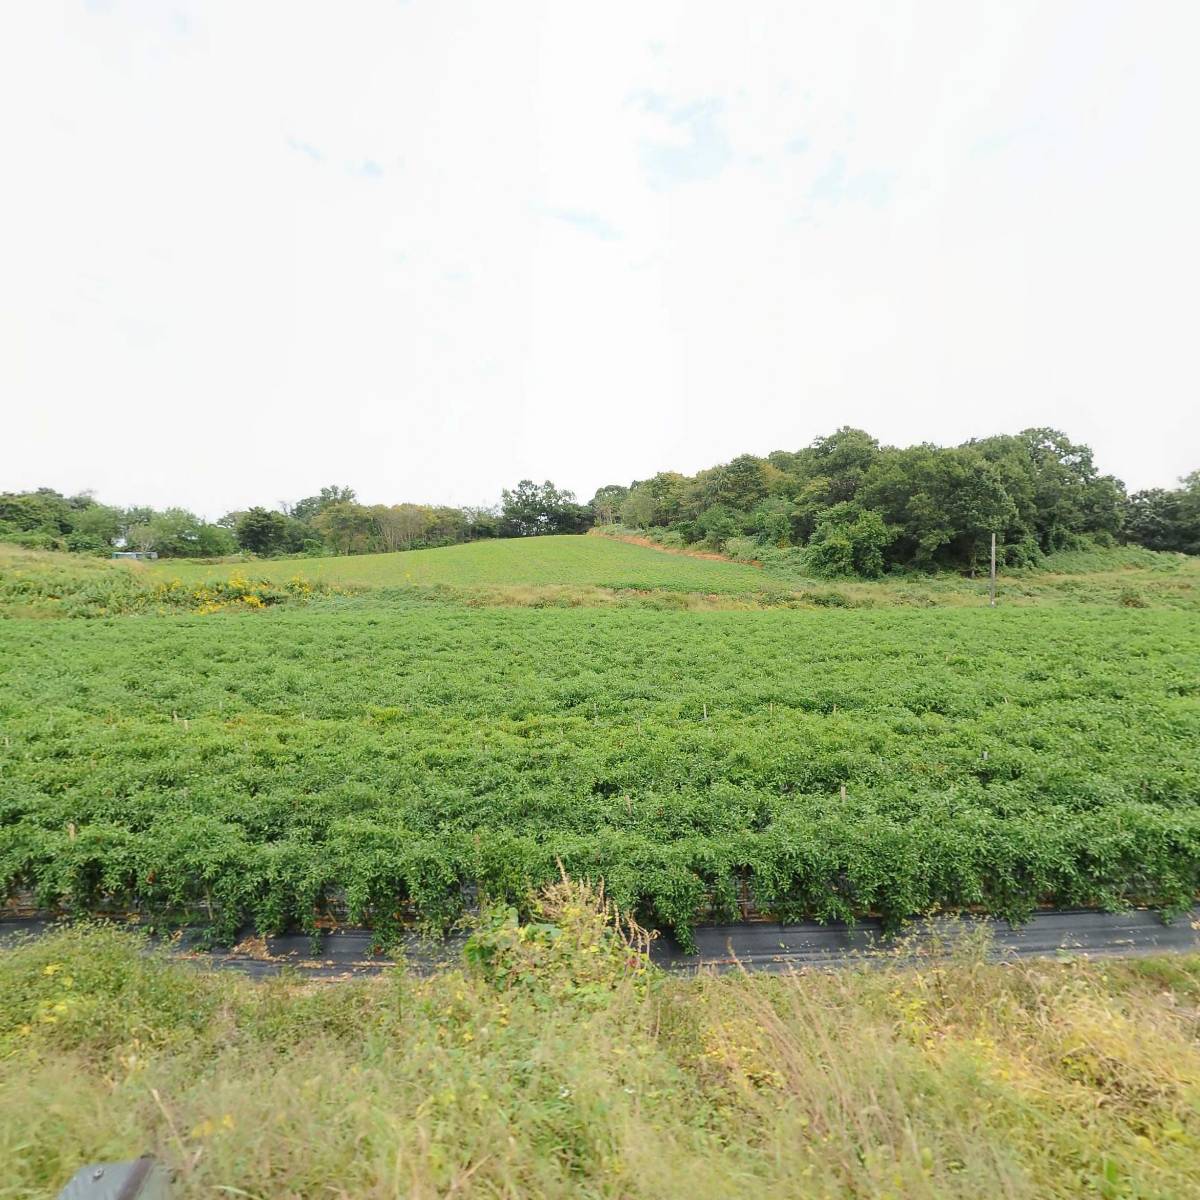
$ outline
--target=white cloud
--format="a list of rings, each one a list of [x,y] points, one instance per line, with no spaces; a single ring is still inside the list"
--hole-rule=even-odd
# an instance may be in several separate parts
[[[1200,86],[1188,60],[1200,19],[1192,4],[845,5],[369,3],[45,4],[32,0],[0,9],[0,102],[6,115],[0,382],[5,407],[0,486],[94,487],[112,501],[182,502],[206,512],[305,494],[332,480],[351,482],[367,500],[487,501],[520,476],[551,477],[581,492],[669,467],[692,470],[746,450],[794,448],[846,421],[890,441],[948,440],[1053,423],[1096,446],[1099,462],[1137,487],[1164,482],[1200,464],[1200,410],[1192,333],[1200,179],[1191,145]]]

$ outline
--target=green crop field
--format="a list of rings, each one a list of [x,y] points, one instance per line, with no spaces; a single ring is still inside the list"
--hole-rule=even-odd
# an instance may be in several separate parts
[[[971,607],[986,603],[987,581],[951,575],[904,574],[881,582],[813,580],[767,556],[762,566],[670,552],[599,535],[483,541],[445,548],[398,553],[215,564],[170,560],[143,565],[116,564],[117,568],[148,584],[184,589],[218,579],[249,579],[282,588],[298,577],[324,587],[431,593],[482,603],[592,605],[614,600],[649,602],[661,607],[755,607],[770,606],[849,607],[957,605]],[[1200,610],[1200,564],[1195,559],[1131,548],[1052,555],[1045,569],[1008,574],[1000,580],[999,595],[1006,604],[1055,603],[1116,603],[1133,608],[1148,604]]]
[[[491,540],[435,549],[386,554],[367,554],[329,558],[254,563],[252,567],[218,567],[165,560],[149,565],[148,574],[160,580],[178,578],[191,583],[235,570],[252,573],[255,577],[281,583],[296,575],[332,584],[366,587],[434,587],[473,588],[491,586],[553,585],[727,593],[751,591],[765,586],[762,572],[752,566],[665,553],[601,537],[551,536],[519,540]]]
[[[475,893],[518,901],[559,872],[604,879],[615,900],[686,940],[696,921],[736,916],[740,899],[781,918],[883,915],[892,923],[935,907],[978,907],[1019,919],[1038,904],[1187,907],[1200,885],[1200,629],[1194,612],[1196,572],[1176,558],[1066,562],[1043,579],[1005,580],[1026,602],[987,609],[978,581],[945,581],[946,606],[911,607],[900,584],[877,585],[877,607],[678,609],[634,605],[540,607],[546,588],[643,588],[652,596],[762,586],[763,572],[589,537],[498,542],[396,555],[214,567],[163,562],[150,571],[29,556],[7,563],[0,592],[14,616],[0,623],[0,887],[46,907],[130,909],[208,922],[225,938],[246,924],[311,927],[324,913],[389,929],[402,921],[452,922]],[[529,587],[524,603],[470,603],[474,588]],[[126,607],[93,600],[118,579]],[[80,612],[94,620],[45,620],[48,612]],[[229,587],[234,570],[268,582]]]
[[[397,599],[456,600],[466,605],[592,607],[616,604],[664,609],[979,606],[987,602],[987,581],[952,575],[900,574],[878,582],[812,580],[769,558],[763,567],[665,551],[608,537],[558,536],[478,542],[446,548],[387,554],[264,560],[127,562],[25,550],[0,544],[0,617],[102,616],[255,608],[333,596],[363,595],[375,607]],[[1200,560],[1131,548],[1052,555],[1043,570],[1007,573],[999,580],[998,597],[1005,606],[1057,604],[1171,608],[1200,611]]]

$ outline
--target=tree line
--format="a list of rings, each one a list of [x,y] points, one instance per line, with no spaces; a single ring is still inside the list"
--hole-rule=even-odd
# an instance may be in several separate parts
[[[602,486],[587,505],[553,484],[522,480],[493,507],[454,507],[417,504],[363,505],[349,486],[331,486],[293,503],[231,512],[211,524],[185,509],[112,508],[86,493],[68,497],[52,489],[0,494],[0,542],[102,555],[118,547],[188,557],[325,555],[396,551],[490,538],[585,532],[594,525],[630,527],[669,543],[739,553],[794,553],[812,574],[874,576],[898,569],[975,571],[985,561],[994,532],[1005,565],[1033,565],[1048,553],[1088,542],[1137,544],[1158,550],[1200,554],[1200,471],[1192,472],[1174,489],[1150,489],[1129,495],[1120,480],[1097,472],[1091,449],[1052,429],[1039,428],[942,447],[924,444],[902,448],[882,445],[865,431],[845,426],[797,451],[777,451],[762,457],[747,454],[689,476],[667,470],[645,480]]]
[[[99,502],[90,492],[67,496],[51,488],[0,494],[0,541],[33,548],[106,555],[117,549],[153,552],[162,557],[220,558],[240,553],[269,557],[387,552],[441,546],[484,538],[587,532],[593,523],[590,507],[578,503],[571,492],[526,480],[503,492],[500,506],[455,508],[412,503],[362,505],[350,486],[326,486],[315,495],[271,509],[259,506],[233,511],[210,523],[186,508],[114,507]]]
[[[776,451],[764,457],[744,455],[691,476],[666,471],[628,486],[612,485],[599,489],[591,504],[597,522],[621,524],[655,533],[660,539],[752,554],[754,546],[767,551],[794,551],[807,571],[818,576],[875,576],[898,569],[974,571],[986,561],[995,532],[1001,561],[1010,566],[1035,564],[1049,553],[1086,543],[1135,543],[1154,549],[1200,553],[1200,470],[1183,479],[1178,489],[1154,489],[1129,495],[1120,480],[1097,472],[1091,449],[1050,428],[1036,428],[945,447],[924,444],[902,448],[885,446],[863,430],[844,427],[798,451]]]

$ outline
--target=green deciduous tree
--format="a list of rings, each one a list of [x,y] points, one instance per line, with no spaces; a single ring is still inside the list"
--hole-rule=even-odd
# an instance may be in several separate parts
[[[182,508],[169,508],[152,514],[147,521],[129,527],[126,536],[127,543],[135,549],[143,551],[152,551],[164,557],[192,557],[201,556],[202,535],[205,525],[202,519],[190,511]]]
[[[598,489],[592,499],[590,505],[597,523],[603,525],[613,524],[620,518],[621,507],[630,494],[630,489],[621,485],[611,484]]]
[[[286,509],[287,515],[304,524],[310,524],[319,513],[332,504],[343,503],[353,503],[357,501],[355,490],[347,486],[332,485],[321,488],[318,494],[299,500]]]
[[[1200,470],[1181,480],[1181,487],[1176,489],[1151,489],[1138,492],[1127,500],[1124,521],[1124,535],[1126,539],[1155,550],[1200,554]]]
[[[325,505],[313,520],[312,524],[319,532],[328,545],[341,554],[361,553],[370,550],[374,525],[370,509],[350,501],[341,501]]]
[[[238,546],[252,553],[263,555],[278,553],[287,547],[289,529],[287,517],[282,513],[260,507],[254,507],[236,517],[234,533]]]
[[[800,457],[800,473],[805,480],[824,479],[828,503],[832,505],[853,499],[864,477],[881,453],[878,441],[863,430],[844,425],[832,434],[817,438]]]
[[[217,524],[207,523],[201,526],[198,532],[195,554],[200,557],[215,558],[233,554],[237,551],[238,547],[234,534],[228,529]]]
[[[434,510],[428,506],[405,503],[391,506],[373,505],[369,510],[380,549],[387,551],[402,551],[427,542],[437,522]]]
[[[74,533],[97,540],[105,545],[110,546],[122,535],[122,515],[119,510],[105,505],[93,503],[75,512],[73,519]]]
[[[0,521],[21,532],[39,532],[54,536],[69,533],[74,527],[72,510],[65,497],[53,489],[41,488],[33,492],[0,494]]]
[[[717,503],[709,506],[698,514],[695,524],[705,543],[717,551],[722,548],[727,540],[743,532],[742,515],[729,505]]]
[[[697,473],[695,484],[696,502],[702,509],[717,505],[741,512],[749,512],[766,496],[768,483],[764,460],[748,455],[742,455],[725,464]]]
[[[539,487],[530,480],[522,480],[513,490],[503,490],[500,528],[501,536],[532,536],[542,534],[585,532],[592,522],[591,509],[579,504],[571,491],[557,489],[549,479]]]
[[[981,453],[970,447],[946,449],[927,445],[883,452],[863,478],[858,495],[863,505],[877,512],[898,533],[889,550],[889,559],[927,569],[939,566],[973,569],[989,544],[991,532],[1004,530],[1016,517],[1015,506],[1005,490],[998,471]]]
[[[620,508],[620,518],[622,523],[633,528],[646,528],[652,524],[657,511],[657,503],[648,484],[637,484],[630,489]]]
[[[797,511],[796,505],[790,500],[782,496],[770,495],[758,504],[751,516],[749,525],[760,544],[782,548],[791,544]]]

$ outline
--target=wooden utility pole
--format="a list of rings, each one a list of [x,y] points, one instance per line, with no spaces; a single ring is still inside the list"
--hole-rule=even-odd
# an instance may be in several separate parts
[[[992,531],[991,538],[990,571],[990,583],[989,588],[990,606],[994,607],[996,603],[996,534]]]

